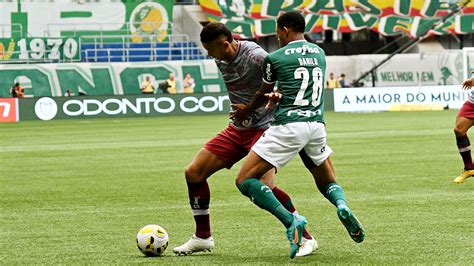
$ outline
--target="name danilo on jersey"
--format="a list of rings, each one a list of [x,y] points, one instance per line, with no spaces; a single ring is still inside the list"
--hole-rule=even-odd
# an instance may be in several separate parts
[[[298,58],[298,59],[300,66],[316,66],[318,65],[317,58]]]

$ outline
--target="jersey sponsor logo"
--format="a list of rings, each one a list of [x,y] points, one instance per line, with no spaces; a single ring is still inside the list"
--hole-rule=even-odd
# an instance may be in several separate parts
[[[226,83],[226,87],[228,91],[238,91],[248,89],[255,89],[255,87],[254,85],[253,87],[251,82],[245,82],[243,83],[238,83],[234,84]]]
[[[288,48],[284,50],[285,55],[298,54],[304,55],[308,53],[310,54],[314,54],[319,53],[319,51],[317,47],[310,47],[310,46],[305,44],[301,47],[293,48]]]
[[[265,71],[267,81],[271,81],[272,74],[271,71],[271,65],[272,64],[268,63],[266,65],[266,73]]]
[[[310,110],[303,110],[297,109],[299,110],[291,110],[287,112],[287,116],[293,116],[291,115],[296,114],[298,116],[310,117],[314,116],[321,115],[321,110],[312,111]]]
[[[14,98],[0,98],[0,122],[15,122],[19,121],[18,110],[18,99]]]
[[[246,56],[248,56],[248,60],[249,59],[255,63],[256,64],[261,66],[261,63],[263,58],[260,56],[256,56],[258,55],[250,53]]]

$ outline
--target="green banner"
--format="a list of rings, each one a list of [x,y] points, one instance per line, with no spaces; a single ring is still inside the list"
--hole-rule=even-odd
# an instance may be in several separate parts
[[[451,85],[462,84],[464,79],[464,73],[470,73],[474,68],[474,52],[466,52],[465,58],[460,50],[456,51],[451,50],[443,52],[417,54],[409,53],[396,55],[389,61],[384,64],[371,75],[366,76],[362,81],[367,86],[372,86],[372,78],[374,78],[376,87],[416,86]],[[337,77],[344,72],[346,83],[358,78],[363,73],[369,71],[371,67],[385,59],[387,55],[371,54],[373,55],[361,54],[363,55],[341,56],[330,56],[326,57],[326,76],[333,72]]]
[[[71,61],[80,61],[80,47],[79,38],[75,37],[69,37],[67,38],[22,38],[18,39],[10,38],[0,38],[0,61],[11,61],[9,62],[22,61],[24,62],[29,61],[39,62],[52,60]]]
[[[46,121],[58,119],[84,119],[104,117],[127,117],[150,116],[191,115],[220,114],[228,114],[230,110],[230,101],[227,93],[206,93],[208,94],[176,95],[156,95],[108,96],[86,97],[45,97],[25,99],[0,98],[0,122],[15,122],[29,120],[41,120]],[[329,90],[325,97],[325,110],[334,110],[333,92]]]
[[[51,64],[0,64],[0,97],[10,97],[9,89],[18,81],[24,89],[25,97],[64,96],[69,89],[75,95],[127,95],[140,94],[141,84],[148,75],[156,88],[169,77],[170,73],[174,73],[178,93],[184,93],[183,80],[186,73],[190,73],[196,84],[193,92],[197,93],[204,92],[222,92],[226,91],[221,74],[213,60],[194,60],[190,61],[177,61],[121,63],[97,63],[93,64],[83,63]],[[162,93],[158,88],[154,93]]]
[[[56,119],[72,119],[85,118],[108,117],[125,117],[148,116],[181,115],[200,114],[228,114],[230,110],[230,103],[228,95],[223,93],[214,93],[210,94],[176,95],[146,96],[109,96],[87,97],[63,97],[57,98],[45,97],[30,99],[19,99],[19,120],[42,120],[46,121]]]
[[[275,34],[276,18],[279,14],[292,10],[301,10],[305,16],[306,22],[306,32],[319,32],[327,30],[335,30],[341,32],[351,32],[366,29],[370,29],[384,35],[394,35],[405,33],[413,37],[423,35],[427,29],[437,23],[435,28],[428,33],[432,35],[457,34],[466,34],[474,32],[474,1],[470,1],[466,6],[461,6],[465,1],[417,0],[297,0],[290,1],[279,0],[201,0],[200,4],[203,11],[211,21],[219,21],[227,25],[233,33],[239,35],[243,38],[259,37]],[[444,22],[439,24],[441,18],[448,15],[458,5],[462,7],[462,11]]]
[[[171,32],[171,28],[174,0],[123,0],[122,1],[100,2],[57,1],[53,2],[35,1],[24,1],[4,2],[0,3],[0,20],[5,24],[12,24],[10,29],[2,27],[0,33],[0,38],[23,38],[27,36],[40,37],[45,36],[57,38],[61,37],[80,36],[132,35],[131,41],[135,42],[156,41],[164,41]],[[150,41],[149,35],[154,36]],[[113,39],[107,39],[108,43]],[[123,39],[115,39],[118,41]]]

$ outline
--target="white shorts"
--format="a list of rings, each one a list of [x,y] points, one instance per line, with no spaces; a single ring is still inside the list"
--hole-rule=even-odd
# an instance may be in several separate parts
[[[332,150],[326,143],[326,133],[324,124],[317,122],[295,122],[282,125],[272,126],[264,132],[264,133],[251,149],[265,160],[277,168],[281,168],[285,165],[299,152],[307,168],[312,168],[320,165],[332,154]]]

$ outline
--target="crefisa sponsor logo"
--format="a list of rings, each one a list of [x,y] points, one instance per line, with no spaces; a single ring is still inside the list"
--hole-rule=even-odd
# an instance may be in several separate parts
[[[35,105],[35,113],[38,118],[42,120],[47,121],[52,119],[57,115],[58,109],[57,103],[51,98],[47,97],[43,97],[38,100]]]

